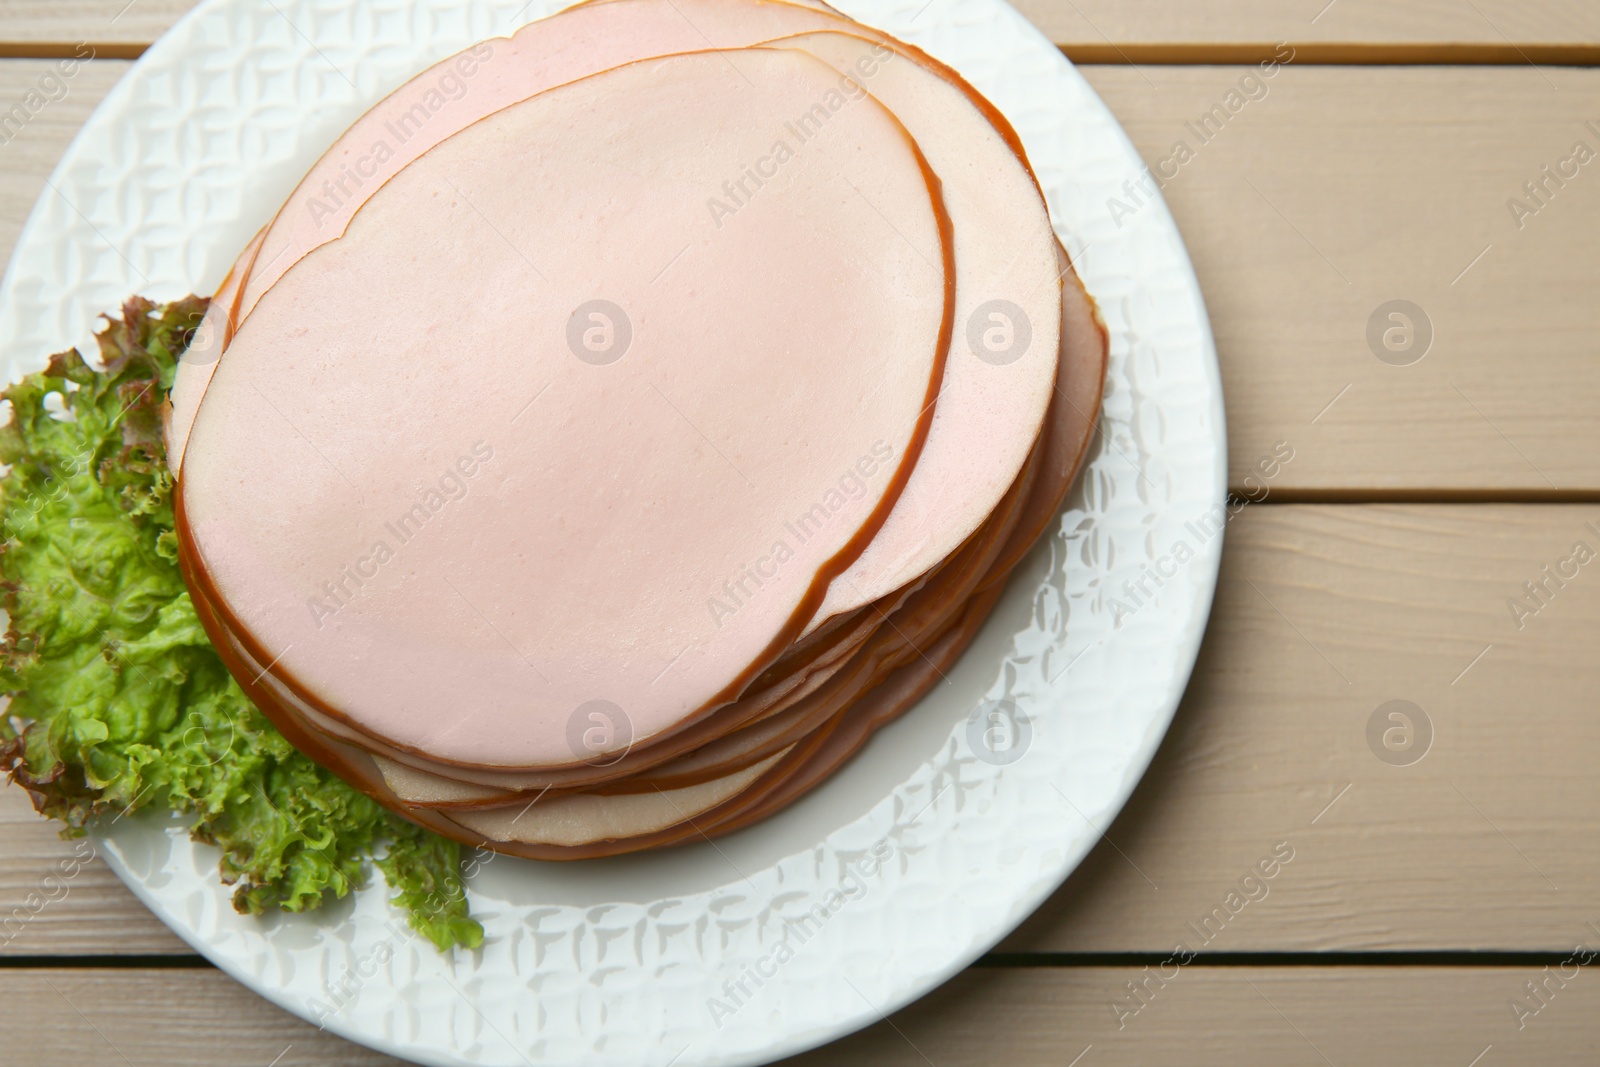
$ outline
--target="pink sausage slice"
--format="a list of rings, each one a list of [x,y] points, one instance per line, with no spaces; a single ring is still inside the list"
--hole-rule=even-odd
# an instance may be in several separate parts
[[[169,466],[178,473],[198,402],[235,330],[266,290],[311,250],[339,237],[364,202],[394,175],[437,144],[488,115],[545,90],[631,61],[679,52],[742,46],[803,30],[853,25],[822,6],[784,0],[595,0],[530,24],[509,37],[485,41],[439,63],[406,83],[355,122],[308,173],[266,230],[245,250],[216,297],[207,318],[206,343],[193,347],[178,366],[167,433]]]
[[[256,234],[224,278],[179,362],[163,417],[168,466],[175,476],[180,470],[187,441],[200,401],[230,337],[229,322],[255,257],[266,235],[264,228]]]
[[[791,750],[787,748],[751,766],[716,779],[676,789],[624,795],[567,794],[499,808],[453,812],[447,817],[488,841],[573,847],[609,840],[623,840],[666,830],[730,801],[762,777]]]
[[[632,61],[678,52],[742,46],[802,30],[837,25],[840,18],[818,9],[778,0],[611,0],[574,7],[526,26],[510,37],[484,42],[434,66],[396,91],[357,121],[301,182],[270,228],[240,306],[241,319],[288,268],[311,249],[338,237],[361,205],[391,177],[436,144],[491,113],[553,87]],[[737,182],[739,170],[725,176]]]
[[[884,528],[851,568],[834,581],[811,626],[863,606],[910,582],[953,551],[986,517],[1014,478],[1037,435],[1055,378],[1061,322],[1055,237],[1042,198],[1024,164],[964,90],[878,41],[836,32],[796,34],[785,42],[808,50],[878,97],[907,125],[943,182],[945,199],[956,225],[957,302],[955,346],[923,457]],[[700,46],[705,40],[745,44],[777,29],[852,25],[788,3],[692,0],[693,14],[676,14],[656,33],[651,0],[605,0],[530,26],[508,41],[483,46],[491,54],[479,65],[472,50],[418,77],[360,120],[305,180],[285,212],[271,229],[249,289],[262,288],[326,234],[318,231],[362,203],[364,191],[403,165],[408,153],[447,137],[467,116],[496,109],[508,98],[581,70],[599,69],[617,54]],[[376,131],[382,115],[387,130],[411,128],[396,117],[428,108],[435,81],[466,60],[486,92],[441,110],[437,120],[386,162],[372,182],[343,181],[320,199],[315,195],[318,174],[354,174],[348,161],[364,146],[388,144]],[[566,47],[567,35],[606,32],[603,20],[624,10],[642,16],[583,55]],[[555,49],[549,63],[532,62],[540,47]],[[734,209],[738,191],[719,202]]]
[[[953,221],[957,270],[955,334],[930,432],[915,471],[882,529],[851,567],[834,580],[813,624],[869,604],[927,572],[955,551],[993,511],[1016,478],[1039,435],[1055,384],[1060,351],[1062,286],[1056,240],[1045,204],[1032,176],[1003,137],[961,88],[878,42],[834,31],[797,35],[778,43],[800,48],[855,78],[904,122],[942,182],[942,195]]]
[[[818,55],[871,88],[883,102],[907,121],[937,170],[943,165],[945,200],[956,221],[958,308],[975,315],[978,295],[1011,289],[1028,302],[1034,327],[1047,337],[1059,329],[1059,301],[1049,295],[1059,288],[1054,241],[1043,206],[1015,154],[961,90],[896,53],[858,37],[830,32],[787,37],[783,43]],[[929,540],[940,535],[939,520],[962,514],[943,537],[957,545],[989,513],[982,487],[999,479],[1013,460],[1003,449],[1029,448],[1036,433],[1030,429],[1055,377],[1055,346],[1041,341],[1009,362],[981,360],[958,350],[964,362],[950,367],[922,460],[906,490],[921,492],[920,517],[903,496],[866,554],[894,561],[891,534],[899,534],[900,562],[907,552],[928,551]],[[867,571],[859,562],[832,586],[831,598],[894,580],[894,574]],[[942,451],[949,462],[938,470],[961,470],[962,478],[953,482],[929,473],[928,456]],[[1017,239],[1022,226],[1033,226],[1037,256],[1027,257],[1028,243]],[[987,195],[996,180],[1012,199]],[[923,570],[915,556],[907,569]]]
[[[343,237],[298,261],[245,321],[204,395],[184,459],[181,487],[188,548],[258,658],[335,716],[380,740],[451,763],[530,769],[571,765],[677,729],[726,700],[797,635],[828,578],[846,565],[885,516],[919,446],[948,331],[946,240],[933,182],[905,129],[870,96],[853,99],[798,151],[776,152],[783,128],[838,89],[834,70],[793,49],[741,53],[737,69],[720,53],[687,54],[629,65],[553,90],[495,114],[433,149],[371,197]],[[731,217],[707,210],[710,193],[762,160],[771,177]],[[755,596],[711,610],[726,585],[755,565],[766,575]],[[593,729],[596,702],[621,711]]]

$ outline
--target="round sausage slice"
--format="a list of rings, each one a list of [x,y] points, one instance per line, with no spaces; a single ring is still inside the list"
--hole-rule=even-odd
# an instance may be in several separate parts
[[[434,148],[369,199],[343,236],[297,262],[246,319],[200,403],[180,479],[185,548],[241,642],[323,711],[383,740],[444,762],[521,768],[570,765],[673,730],[729,700],[799,635],[830,582],[877,532],[914,465],[928,427],[951,328],[952,251],[936,180],[902,125],[869,95],[841,96],[836,71],[797,50],[765,49],[740,55],[686,54],[619,67],[504,109]],[[600,701],[611,732],[589,729]]]

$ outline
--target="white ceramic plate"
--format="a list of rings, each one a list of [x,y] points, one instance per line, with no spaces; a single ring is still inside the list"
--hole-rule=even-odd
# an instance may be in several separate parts
[[[1222,533],[1202,534],[1225,488],[1225,433],[1218,366],[1200,293],[1175,225],[1158,199],[1114,222],[1107,203],[1142,166],[1113,116],[1061,54],[1001,0],[839,0],[850,14],[924,48],[961,71],[1016,124],[1047,192],[1056,223],[1112,333],[1103,432],[1066,514],[1013,580],[991,621],[947,681],[815,793],[779,816],[723,840],[643,855],[557,866],[494,857],[471,877],[471,904],[488,931],[482,950],[445,957],[404,929],[380,881],[351,900],[312,916],[239,917],[217,877],[216,854],[161,819],[125,820],[98,841],[120,876],[159,917],[221,968],[272,1001],[349,1039],[425,1064],[755,1064],[801,1051],[868,1025],[935,987],[996,943],[1063,882],[1120,809],[1162,738],[1194,664],[1216,580]],[[0,291],[0,345],[12,377],[41,367],[48,352],[89,339],[95,316],[136,291],[161,299],[213,288],[235,255],[330,142],[376,99],[435,60],[556,9],[556,0],[206,0],[151,49],[109,95],[68,150],[24,231]],[[1006,762],[993,759],[972,716],[989,701],[1009,701],[1024,721]],[[1194,558],[1170,566],[1180,542]]]

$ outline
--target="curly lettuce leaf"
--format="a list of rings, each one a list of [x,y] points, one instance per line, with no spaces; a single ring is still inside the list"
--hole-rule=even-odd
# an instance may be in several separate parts
[[[0,726],[0,764],[30,795],[38,811],[66,823],[65,835],[79,835],[95,819],[157,806],[193,816],[193,837],[221,849],[221,874],[240,913],[312,910],[361,886],[372,864],[382,871],[412,927],[442,949],[479,946],[483,929],[469,916],[462,883],[460,846],[398,818],[295,750],[250,702],[207,641],[178,570],[172,503],[173,482],[164,455],[160,415],[180,356],[207,308],[204,298],[190,297],[162,306],[134,297],[97,337],[102,370],[91,366],[75,348],[52,357],[47,367],[0,392],[11,408],[11,421],[0,429],[0,522],[0,598],[10,622],[0,648],[0,694],[8,702]]]

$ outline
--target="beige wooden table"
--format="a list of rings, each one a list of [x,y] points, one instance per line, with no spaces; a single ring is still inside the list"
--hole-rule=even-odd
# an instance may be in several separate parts
[[[1195,151],[1164,190],[1194,259],[1213,320],[1227,395],[1233,486],[1282,443],[1294,457],[1231,525],[1216,606],[1194,681],[1152,769],[1107,838],[1047,906],[981,964],[890,1020],[806,1058],[816,1064],[1331,1064],[1600,1064],[1600,969],[1572,961],[1576,945],[1600,950],[1600,560],[1528,597],[1581,543],[1600,551],[1600,158],[1557,184],[1543,178],[1582,142],[1600,151],[1599,2],[1580,0],[1025,0],[1024,11],[1078,61],[1153,166],[1184,139]],[[151,917],[97,860],[37,910],[28,902],[73,850],[8,787],[0,811],[0,1064],[302,1065],[394,1063],[302,1024],[216,972]],[[16,131],[0,128],[0,249],[5,255],[67,140],[141,49],[190,6],[189,0],[0,0],[0,118],[36,84],[49,57],[96,49],[67,92]],[[1368,741],[1369,719],[1389,700],[1411,701],[1431,725],[1431,749],[1416,763]],[[1367,339],[1374,312],[1393,299],[1413,302],[1431,325],[1431,347],[1380,359]],[[1190,128],[1282,41],[1295,57],[1202,144]],[[1294,856],[1263,889],[1242,879],[1275,850]],[[1202,929],[1210,942],[1184,967],[1168,960]]]

